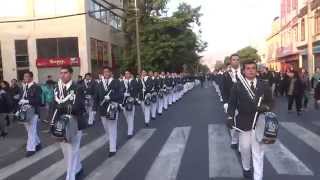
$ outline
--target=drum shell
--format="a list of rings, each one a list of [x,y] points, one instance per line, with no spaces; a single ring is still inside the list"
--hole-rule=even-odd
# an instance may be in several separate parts
[[[33,117],[37,114],[35,114],[35,110],[32,106],[28,105],[23,105],[18,112],[18,118],[17,118],[20,123],[27,123],[31,121]]]
[[[267,117],[265,113],[259,115],[259,117],[258,117],[255,129],[255,133],[257,141],[262,143],[265,144],[274,144],[276,141],[278,132],[278,128],[279,124],[274,114],[270,114],[270,112],[268,112]],[[268,117],[269,115],[274,116],[272,119],[267,119],[270,117]]]
[[[74,136],[75,137],[77,135],[78,129],[78,123],[76,117],[72,115],[60,115],[59,119],[56,119],[51,129],[52,136],[58,141],[62,141],[71,142]],[[62,127],[57,127],[59,126],[64,126]]]

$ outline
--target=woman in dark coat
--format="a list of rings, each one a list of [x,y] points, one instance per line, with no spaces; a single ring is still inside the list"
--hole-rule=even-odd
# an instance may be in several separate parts
[[[12,104],[12,100],[10,95],[9,92],[9,86],[8,82],[4,81],[1,81],[0,84],[0,136],[3,137],[7,136],[8,133],[6,128],[8,119],[7,120],[8,115],[11,111]]]
[[[289,75],[289,79],[288,96],[288,110],[291,111],[292,109],[293,103],[295,102],[297,113],[299,115],[301,115],[302,103],[303,96],[306,88],[298,73],[299,72],[290,72]]]

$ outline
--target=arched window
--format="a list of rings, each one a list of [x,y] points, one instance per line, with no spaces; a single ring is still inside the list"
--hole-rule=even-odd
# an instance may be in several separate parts
[[[320,9],[316,10],[315,15],[315,33],[318,34],[320,33],[320,10],[318,10]]]

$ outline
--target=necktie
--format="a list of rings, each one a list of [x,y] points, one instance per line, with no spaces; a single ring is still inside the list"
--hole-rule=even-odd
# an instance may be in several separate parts
[[[65,97],[67,94],[67,89],[65,85],[63,87],[63,96]]]
[[[255,89],[254,83],[255,82],[251,81],[251,86],[250,87],[253,92]]]
[[[239,81],[237,69],[235,72],[235,77],[237,81]]]

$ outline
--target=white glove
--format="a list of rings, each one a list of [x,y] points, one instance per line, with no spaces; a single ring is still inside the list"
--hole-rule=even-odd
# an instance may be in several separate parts
[[[228,107],[228,103],[225,103],[223,107],[224,107],[225,114],[226,112],[227,114]]]
[[[14,96],[13,95],[13,99],[17,99],[16,100],[20,98],[20,95],[18,94]]]
[[[130,96],[130,93],[124,93],[125,98],[126,97]]]
[[[106,99],[104,100],[110,100],[110,96],[108,95],[107,94],[104,98]]]
[[[28,104],[29,104],[29,100],[22,99],[19,101],[19,105]]]

